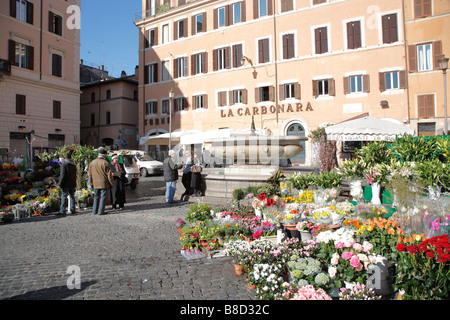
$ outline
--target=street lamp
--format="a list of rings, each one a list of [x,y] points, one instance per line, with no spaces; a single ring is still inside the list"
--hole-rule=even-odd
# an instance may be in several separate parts
[[[171,88],[169,92],[169,150],[171,150],[172,146],[172,108],[174,93],[173,89]]]
[[[438,59],[439,64],[439,68],[443,71],[444,87],[444,135],[448,135],[448,131],[447,112],[447,90],[446,75],[446,71],[448,68],[448,64],[449,58],[447,58],[443,55]]]

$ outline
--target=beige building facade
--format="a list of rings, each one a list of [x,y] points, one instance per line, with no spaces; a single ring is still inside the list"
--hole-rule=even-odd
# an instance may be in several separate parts
[[[80,0],[51,0],[47,1],[25,0],[0,1],[0,57],[1,61],[0,80],[0,114],[2,118],[2,125],[0,129],[0,149],[10,157],[23,156],[28,159],[44,151],[52,151],[59,146],[79,142],[80,136],[80,120],[79,103],[80,99],[79,80],[79,67],[80,37],[79,16]]]
[[[257,129],[283,136],[294,135],[308,136],[312,130],[329,123],[337,123],[367,113],[371,116],[408,124],[409,112],[407,84],[408,78],[406,55],[403,1],[395,0],[368,1],[363,0],[234,0],[161,2],[143,0],[142,5],[143,14],[135,23],[140,29],[139,123],[141,137],[168,131],[167,117],[168,107],[172,107],[172,129],[209,131],[221,128],[249,129],[253,118]],[[313,160],[312,144],[306,141],[304,152],[293,161],[300,165],[311,165]],[[173,104],[169,98],[171,88],[174,92]]]
[[[81,85],[82,90],[80,107],[81,113],[81,143],[85,145],[91,145],[96,148],[102,146],[114,146],[114,148],[129,149],[138,149],[138,132],[137,128],[138,124],[138,82],[135,75],[128,76],[123,73],[121,78],[111,78],[103,79]]]
[[[443,73],[438,62],[442,56],[450,57],[450,1],[424,0],[416,1],[405,1],[405,26],[408,63],[408,95],[410,110],[408,115],[411,124],[419,135],[435,135],[444,133],[445,112],[444,91],[450,92],[450,86],[447,80],[447,88],[444,89]]]

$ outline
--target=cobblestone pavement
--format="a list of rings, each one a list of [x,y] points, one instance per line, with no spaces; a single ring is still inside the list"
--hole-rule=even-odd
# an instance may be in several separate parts
[[[255,300],[254,294],[248,290],[244,277],[235,275],[230,257],[208,259],[188,260],[181,255],[178,240],[179,236],[173,218],[184,217],[190,203],[166,205],[164,195],[165,188],[161,177],[147,177],[142,179],[136,190],[127,190],[127,199],[126,210],[101,216],[91,214],[89,210],[59,218],[51,214],[44,217],[35,217],[18,221],[8,224],[0,224],[0,299],[29,300],[61,300],[92,300],[109,299],[128,300]],[[68,285],[76,282],[67,281],[78,277],[81,281],[81,288],[70,289]],[[222,205],[226,203],[225,199],[203,199],[212,205]]]

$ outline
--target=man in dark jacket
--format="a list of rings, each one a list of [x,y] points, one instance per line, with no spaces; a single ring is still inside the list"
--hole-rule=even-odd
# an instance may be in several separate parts
[[[164,178],[166,183],[166,202],[171,203],[176,203],[173,198],[175,194],[176,189],[176,185],[178,178],[178,169],[180,169],[184,166],[180,165],[176,165],[173,160],[173,158],[175,155],[175,150],[169,150],[168,157],[164,160],[163,165]]]
[[[77,167],[73,162],[71,158],[71,154],[70,152],[65,155],[65,158],[60,167],[60,177],[58,185],[62,190],[61,204],[58,216],[66,216],[66,209],[68,206],[68,196],[70,200],[69,202],[70,206],[69,210],[72,214],[76,214],[75,207],[75,200],[74,196],[76,188],[77,182],[76,183],[77,175]]]

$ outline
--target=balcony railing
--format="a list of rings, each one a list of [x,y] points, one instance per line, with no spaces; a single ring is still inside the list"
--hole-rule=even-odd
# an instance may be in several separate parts
[[[156,15],[167,11],[171,9],[172,8],[169,3],[164,3],[166,4],[159,5],[155,7],[150,9],[143,12],[136,13],[135,16],[135,22],[140,20],[143,19],[156,16]]]

